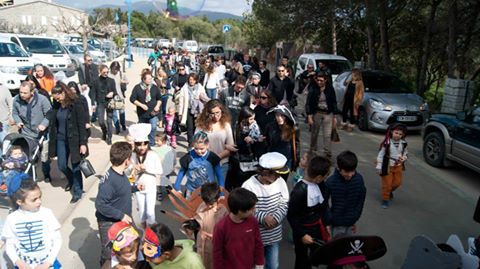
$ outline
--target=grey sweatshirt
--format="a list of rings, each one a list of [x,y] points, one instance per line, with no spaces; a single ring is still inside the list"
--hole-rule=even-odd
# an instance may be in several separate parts
[[[49,122],[47,117],[47,113],[51,110],[51,105],[49,101],[46,97],[35,92],[32,100],[31,101],[31,116],[28,120],[27,116],[28,103],[21,99],[19,95],[15,96],[13,100],[13,118],[16,123],[23,123],[24,127],[21,129],[21,133],[26,136],[33,139],[38,139],[39,132],[38,127],[41,124],[48,128]]]

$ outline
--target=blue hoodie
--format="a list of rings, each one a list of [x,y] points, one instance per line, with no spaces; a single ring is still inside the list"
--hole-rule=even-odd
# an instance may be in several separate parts
[[[194,150],[190,150],[188,153],[183,156],[180,160],[180,164],[181,168],[179,172],[174,186],[175,190],[180,191],[182,178],[186,175],[187,177],[186,187],[188,191],[193,191],[198,188],[203,184],[207,182],[211,182],[215,180],[215,176],[218,180],[219,187],[224,187],[224,180],[220,164],[220,158],[215,153],[208,151],[202,156],[197,155]]]

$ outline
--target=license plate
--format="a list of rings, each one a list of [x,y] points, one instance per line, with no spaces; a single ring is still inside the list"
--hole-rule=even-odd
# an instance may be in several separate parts
[[[417,120],[417,116],[397,116],[397,120],[399,121],[406,122],[412,122]]]

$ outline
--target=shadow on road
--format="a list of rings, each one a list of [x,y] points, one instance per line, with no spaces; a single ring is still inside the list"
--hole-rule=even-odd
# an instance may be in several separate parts
[[[69,249],[77,253],[84,265],[83,269],[84,268],[97,268],[100,260],[100,241],[97,235],[99,231],[92,228],[92,226],[96,224],[92,224],[85,218],[75,218],[72,222],[74,229],[70,235],[69,245]],[[99,251],[94,251],[96,249]]]

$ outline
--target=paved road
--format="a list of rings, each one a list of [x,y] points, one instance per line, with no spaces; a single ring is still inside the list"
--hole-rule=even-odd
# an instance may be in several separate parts
[[[381,259],[371,263],[372,268],[400,268],[406,254],[410,240],[418,234],[424,234],[439,242],[444,242],[451,233],[457,233],[465,244],[467,236],[477,235],[480,226],[472,221],[472,215],[480,187],[477,174],[467,169],[458,166],[450,169],[439,169],[428,166],[421,157],[421,140],[419,134],[409,134],[408,138],[410,155],[402,187],[396,193],[395,200],[389,209],[385,210],[380,208],[380,177],[375,173],[374,164],[379,143],[383,139],[383,134],[356,130],[352,133],[340,132],[341,142],[334,145],[334,153],[349,149],[357,153],[360,160],[358,170],[364,177],[367,188],[367,196],[363,214],[358,224],[359,233],[369,235],[380,235],[386,240],[388,250],[387,255]],[[59,258],[65,268],[98,268],[100,246],[94,212],[94,203],[99,181],[94,177],[85,180],[85,197],[75,205],[69,205],[70,195],[62,190],[65,182],[56,171],[57,176],[50,185],[40,182],[43,193],[44,205],[53,209],[62,226],[62,234],[64,241]],[[97,138],[90,141],[91,154],[90,158],[98,174],[102,174],[108,164],[108,146]],[[294,260],[293,244],[283,239],[280,250],[280,268],[292,268]],[[178,229],[178,223],[165,217],[160,211],[164,209],[171,210],[172,206],[168,201],[157,205],[157,220],[169,224],[177,238],[184,238]],[[140,71],[146,61],[136,56],[133,65],[126,73],[132,83],[129,87],[129,91],[139,79]],[[309,131],[301,124],[302,133],[301,138],[302,149],[309,148]],[[137,121],[131,104],[127,104],[127,121],[131,123]],[[185,143],[180,142],[178,157],[185,152]],[[93,137],[100,137],[100,132],[96,129]],[[113,140],[122,138],[115,135]]]

